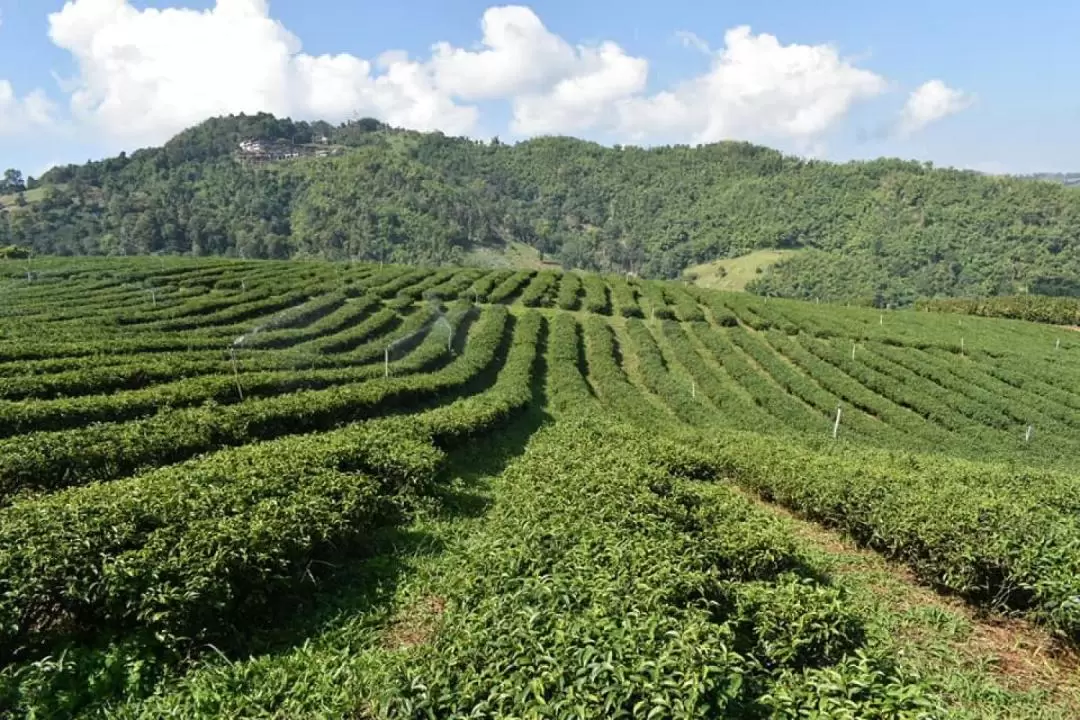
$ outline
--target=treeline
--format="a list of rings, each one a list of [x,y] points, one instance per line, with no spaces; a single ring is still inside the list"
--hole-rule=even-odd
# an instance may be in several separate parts
[[[20,244],[46,254],[105,254],[180,253],[268,258],[315,257],[435,263],[461,260],[470,249],[520,240],[570,268],[674,278],[691,264],[768,248],[807,248],[764,274],[750,288],[757,293],[897,306],[930,296],[982,296],[1025,292],[1040,277],[1080,278],[1080,192],[1059,185],[952,170],[892,159],[838,164],[797,158],[743,142],[651,148],[609,147],[565,137],[540,138],[512,145],[392,129],[375,120],[340,124],[294,122],[263,114],[213,119],[180,134],[165,145],[101,161],[52,169],[39,180],[44,197],[23,207],[8,207],[0,221],[0,245]],[[238,144],[243,138],[303,144],[322,138],[349,151],[339,157],[302,159],[252,166],[236,159]]]
[[[1004,296],[972,299],[966,298],[949,298],[918,301],[918,308],[939,312],[948,312],[999,318],[1009,318],[1049,324],[1076,326],[1080,325],[1080,298],[1022,295],[1020,296]]]

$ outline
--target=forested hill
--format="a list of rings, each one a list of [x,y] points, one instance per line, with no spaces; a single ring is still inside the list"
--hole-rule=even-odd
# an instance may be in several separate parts
[[[462,260],[471,249],[524,241],[567,267],[673,277],[692,264],[766,248],[804,248],[750,283],[751,292],[901,305],[921,296],[1013,294],[1044,286],[1071,293],[1080,285],[1080,191],[1059,184],[990,176],[889,159],[841,164],[804,160],[745,143],[728,142],[698,147],[612,148],[570,138],[543,138],[512,145],[396,130],[369,119],[341,125],[296,122],[260,115],[213,119],[182,133],[162,147],[79,166],[57,167],[35,182],[34,197],[1,201],[0,245],[23,244],[42,254],[163,253],[224,254],[275,258],[313,256],[430,263]],[[252,139],[299,147],[326,155],[256,164],[238,157],[239,142]]]

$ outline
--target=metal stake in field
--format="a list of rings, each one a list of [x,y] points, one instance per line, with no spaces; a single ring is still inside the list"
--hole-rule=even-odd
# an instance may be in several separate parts
[[[389,377],[389,355],[390,349],[388,345],[384,352],[384,377]]]
[[[234,373],[234,378],[238,392],[239,398],[243,403],[244,397],[238,371],[238,366],[235,347],[230,347],[230,354],[232,366]]]
[[[842,408],[838,407],[835,421],[832,436],[834,440],[838,438],[838,433],[841,420]]]
[[[696,399],[696,380],[692,380],[692,398]]]
[[[1060,350],[1060,344],[1061,346],[1060,339],[1057,339],[1055,348],[1056,350]]]
[[[879,317],[879,325],[883,326],[883,314],[880,314]]]
[[[154,307],[156,308],[157,303],[156,298],[156,290],[152,288],[147,291],[151,294],[151,295],[153,306]]]
[[[1033,432],[1033,425],[1028,425],[1025,436],[1025,443],[1030,442]]]
[[[851,358],[853,362],[855,360],[856,352],[856,343],[853,342],[853,344],[851,352]]]

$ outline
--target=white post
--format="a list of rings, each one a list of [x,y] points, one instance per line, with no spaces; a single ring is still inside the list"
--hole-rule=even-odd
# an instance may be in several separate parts
[[[851,358],[853,362],[855,360],[856,350],[856,343],[853,342],[853,343],[851,354]]]
[[[246,279],[242,279],[242,290],[245,291],[246,291]]]
[[[879,315],[879,325],[882,325],[883,327],[883,314]]]
[[[1055,349],[1058,350],[1060,349],[1060,339],[1057,339]]]
[[[1033,426],[1029,425],[1026,432],[1025,437],[1025,442],[1030,442],[1033,432]]]
[[[389,377],[389,345],[384,351],[384,377]]]
[[[692,398],[696,399],[696,380],[692,380]]]
[[[962,357],[965,353],[965,341],[963,337],[961,337],[961,351]]]
[[[841,414],[842,412],[841,407],[838,407],[837,412],[836,419],[834,425],[833,432],[832,436],[834,440],[837,439],[841,418]]]

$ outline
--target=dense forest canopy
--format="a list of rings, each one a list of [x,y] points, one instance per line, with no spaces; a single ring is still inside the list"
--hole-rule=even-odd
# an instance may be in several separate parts
[[[726,142],[702,146],[610,147],[566,137],[545,137],[510,145],[393,129],[370,118],[342,124],[296,122],[262,114],[213,119],[183,132],[163,146],[100,161],[55,168],[34,182],[40,198],[0,206],[0,246],[23,245],[40,254],[116,254],[181,253],[269,258],[312,257],[434,263],[461,261],[470,249],[521,241],[568,267],[673,278],[693,264],[767,248],[805,249],[762,274],[748,289],[756,293],[898,305],[920,297],[1012,294],[1076,285],[1080,275],[1080,191],[1061,184],[992,176],[891,159],[839,164],[798,158],[748,143]],[[322,141],[347,150],[337,155],[252,164],[238,157],[239,142],[251,139],[298,144]]]

